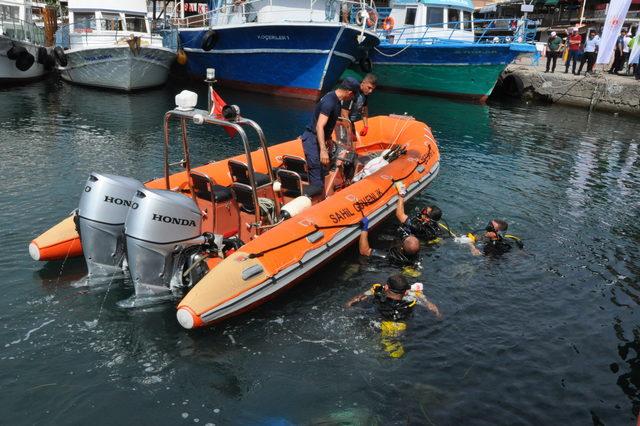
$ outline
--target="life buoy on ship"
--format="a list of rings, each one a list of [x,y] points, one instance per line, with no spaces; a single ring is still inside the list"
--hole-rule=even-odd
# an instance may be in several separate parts
[[[59,65],[63,67],[66,67],[68,63],[68,60],[66,55],[62,47],[58,46],[57,45],[54,49],[54,56]]]
[[[388,16],[383,20],[383,24],[382,27],[384,31],[389,31],[393,30],[395,24],[395,20],[392,16]]]
[[[216,43],[218,38],[218,33],[214,30],[210,30],[205,33],[205,34],[202,39],[201,46],[202,50],[207,51],[208,51],[212,50]]]
[[[371,73],[373,68],[371,59],[368,57],[364,57],[359,60],[359,66],[362,71],[366,73]]]
[[[368,12],[368,16],[366,22],[367,27],[371,28],[375,28],[377,25],[378,19],[378,15],[376,11],[377,10],[371,9]]]
[[[16,68],[24,72],[30,69],[33,65],[35,61],[35,57],[25,49],[17,58],[15,64]]]

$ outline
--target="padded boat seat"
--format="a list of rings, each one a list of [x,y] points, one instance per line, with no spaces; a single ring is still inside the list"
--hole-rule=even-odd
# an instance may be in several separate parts
[[[282,168],[288,170],[298,173],[303,182],[308,182],[308,172],[307,163],[305,159],[301,157],[290,155],[282,155]]]
[[[232,193],[230,189],[221,185],[217,185],[208,175],[199,172],[193,171],[191,173],[191,177],[196,197],[209,201],[222,202],[230,200],[232,197]],[[214,197],[212,199],[212,192]]]
[[[295,198],[301,195],[305,195],[311,198],[322,193],[323,188],[320,186],[303,185],[300,175],[293,171],[283,169],[279,169],[277,176],[281,184],[282,194],[287,197]]]
[[[228,164],[231,177],[232,177],[233,182],[238,182],[246,185],[250,185],[249,173],[249,169],[247,165],[241,161],[235,160],[229,160]],[[269,175],[262,173],[254,172],[255,182],[257,187],[259,187],[270,183],[271,181]]]
[[[245,213],[254,214],[255,212],[255,206],[252,189],[248,184],[238,183],[240,182],[234,182],[232,185],[232,190],[234,198],[238,204],[239,209]]]

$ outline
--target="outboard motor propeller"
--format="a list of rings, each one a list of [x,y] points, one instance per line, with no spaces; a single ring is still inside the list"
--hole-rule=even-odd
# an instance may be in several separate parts
[[[187,196],[172,191],[141,188],[131,201],[137,205],[137,209],[131,209],[126,219],[125,229],[128,265],[135,288],[136,296],[150,296],[166,294],[175,289],[195,284],[207,271],[204,252],[213,245],[213,236],[201,235],[202,214],[195,202]]]
[[[79,205],[78,216],[78,228],[86,261],[88,267],[89,275],[104,275],[122,269],[125,252],[124,226],[126,217],[130,207],[135,209],[137,206],[131,201],[137,190],[143,187],[142,183],[135,179],[113,175],[92,173],[88,179]]]

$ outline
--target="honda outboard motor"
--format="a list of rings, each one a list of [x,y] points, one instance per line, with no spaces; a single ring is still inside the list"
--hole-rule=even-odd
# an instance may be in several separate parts
[[[111,273],[122,268],[125,255],[124,225],[127,214],[130,207],[137,207],[131,201],[137,190],[143,187],[142,183],[134,179],[120,176],[92,173],[88,179],[79,205],[78,216],[78,228],[81,239],[84,254],[90,275],[102,275]]]
[[[128,265],[135,288],[136,296],[160,295],[185,285],[182,273],[200,268],[199,273],[203,275],[207,270],[201,271],[202,265],[207,266],[202,253],[210,240],[201,233],[202,218],[201,211],[192,199],[182,194],[165,190],[156,190],[144,188],[138,191],[132,201],[138,207],[131,210],[126,219],[125,229]],[[196,282],[186,283],[192,285]]]

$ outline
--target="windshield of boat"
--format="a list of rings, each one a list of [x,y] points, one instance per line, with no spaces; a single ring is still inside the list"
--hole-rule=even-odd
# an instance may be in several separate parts
[[[145,17],[141,16],[130,15],[126,14],[125,17],[126,23],[126,27],[127,31],[140,32],[147,32],[146,25],[146,21]]]

